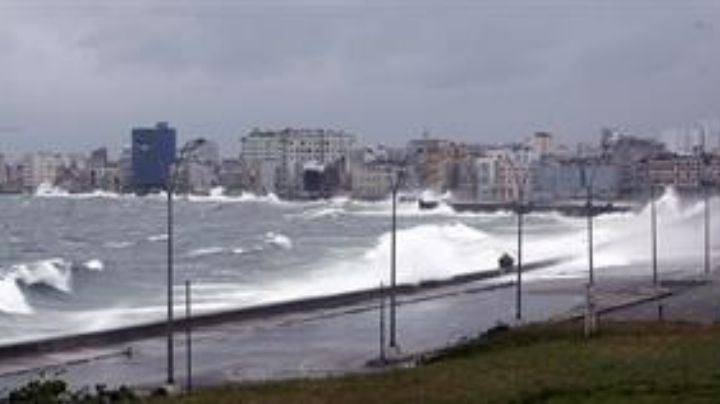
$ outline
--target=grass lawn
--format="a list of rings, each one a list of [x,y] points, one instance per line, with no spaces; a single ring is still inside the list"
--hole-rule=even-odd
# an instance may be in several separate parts
[[[535,325],[494,335],[481,343],[476,342],[454,350],[440,359],[414,369],[396,370],[380,374],[320,379],[232,385],[200,391],[189,396],[178,396],[171,399],[156,399],[153,403],[406,403],[452,403],[456,402],[501,403],[565,403],[588,402],[593,403],[720,402],[720,326],[705,326],[669,323],[604,323],[600,333],[588,340],[582,338],[580,326],[576,324]]]

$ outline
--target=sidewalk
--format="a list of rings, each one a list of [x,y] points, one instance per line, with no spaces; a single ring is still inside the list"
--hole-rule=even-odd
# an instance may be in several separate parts
[[[660,282],[663,286],[672,290],[672,294],[657,300],[640,303],[624,309],[607,313],[603,318],[613,320],[659,320],[688,322],[708,324],[720,321],[720,275],[715,271],[706,278],[701,275],[685,280]]]

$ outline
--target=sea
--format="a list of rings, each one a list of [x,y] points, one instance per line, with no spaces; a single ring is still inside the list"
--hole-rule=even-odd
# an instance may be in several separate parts
[[[138,196],[107,193],[72,194],[48,188],[35,195],[0,195],[0,345],[140,324],[166,318],[167,207],[165,194]],[[183,310],[185,280],[192,283],[193,312],[213,312],[371,288],[389,284],[391,232],[391,201],[362,202],[344,198],[307,202],[287,202],[271,196],[226,196],[220,189],[207,196],[176,196],[174,206],[175,309]],[[490,213],[457,213],[443,203],[434,210],[421,210],[414,202],[401,202],[398,207],[397,258],[399,283],[412,283],[449,278],[460,274],[497,269],[498,258],[505,253],[517,257],[517,216],[509,211]],[[586,217],[567,217],[557,213],[527,214],[523,234],[523,263],[557,260],[555,264],[526,274],[524,282],[588,277],[588,245]],[[601,280],[606,271],[637,277],[651,274],[651,219],[648,205],[631,212],[607,214],[595,218],[593,254],[596,277]],[[670,188],[657,202],[658,226],[658,260],[660,271],[684,271],[691,275],[702,271],[704,255],[704,203],[683,199]],[[720,200],[711,199],[711,233],[720,228]],[[714,262],[720,249],[720,237],[712,233],[711,246]]]

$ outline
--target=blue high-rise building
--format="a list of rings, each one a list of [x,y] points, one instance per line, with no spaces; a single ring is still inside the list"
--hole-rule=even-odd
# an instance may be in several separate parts
[[[144,193],[165,189],[169,177],[171,165],[176,160],[176,130],[164,122],[160,122],[153,128],[133,128],[132,133],[132,182],[135,192]]]

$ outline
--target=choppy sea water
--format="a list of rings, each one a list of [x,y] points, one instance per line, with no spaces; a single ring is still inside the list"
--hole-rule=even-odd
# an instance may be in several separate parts
[[[160,319],[165,315],[166,282],[166,204],[163,195],[139,197],[108,194],[68,195],[50,193],[43,196],[0,196],[0,344],[116,327]],[[175,271],[177,302],[182,305],[182,283],[192,279],[195,312],[214,311],[372,287],[389,280],[390,202],[365,203],[342,199],[314,202],[282,202],[273,197],[178,197],[175,204]],[[462,273],[494,269],[502,252],[516,253],[516,218],[511,212],[459,214],[444,206],[432,211],[421,211],[412,202],[399,205],[398,260],[399,282],[411,282],[445,278]],[[531,214],[525,220],[524,262],[563,258],[560,264],[525,276],[526,281],[586,276],[587,246],[585,219],[564,217],[558,214]],[[603,268],[620,267],[631,276],[648,271],[650,247],[650,221],[648,208],[638,212],[607,215],[595,219],[595,260],[598,278],[602,278]],[[702,266],[703,240],[703,204],[679,199],[671,190],[658,202],[660,269],[696,271]],[[720,229],[720,214],[713,214],[712,229]],[[720,237],[713,237],[713,252],[720,250]],[[720,205],[718,199],[710,203],[714,212]]]

